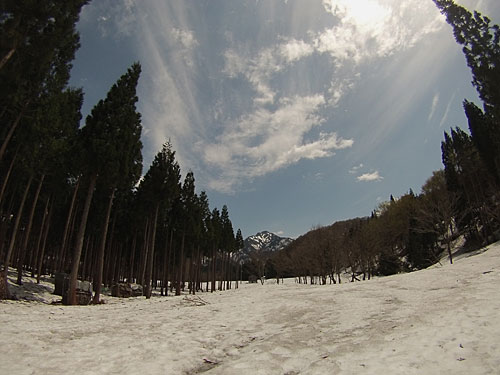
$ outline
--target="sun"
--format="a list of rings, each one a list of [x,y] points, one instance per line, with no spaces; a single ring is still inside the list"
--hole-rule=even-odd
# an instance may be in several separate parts
[[[341,22],[355,25],[359,29],[369,32],[373,32],[387,23],[391,19],[392,11],[389,6],[383,5],[380,1],[374,0],[325,0],[325,7],[336,16],[340,18]]]

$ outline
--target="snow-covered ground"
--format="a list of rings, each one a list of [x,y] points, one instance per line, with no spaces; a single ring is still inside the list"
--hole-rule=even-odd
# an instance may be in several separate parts
[[[500,374],[500,244],[495,244],[486,251],[474,256],[464,256],[453,265],[446,264],[417,272],[355,283],[322,286],[300,285],[288,280],[282,285],[245,284],[237,290],[192,296],[120,299],[107,297],[105,305],[68,307],[37,302],[17,301],[0,301],[0,326],[3,342],[0,349],[0,374],[195,374],[204,372],[212,374]],[[41,300],[51,299],[50,290],[41,294],[32,285],[25,297]]]

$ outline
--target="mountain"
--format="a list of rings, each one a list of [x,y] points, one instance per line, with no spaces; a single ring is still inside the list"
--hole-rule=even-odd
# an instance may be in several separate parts
[[[282,249],[291,243],[294,239],[279,236],[273,233],[267,231],[263,231],[248,237],[244,241],[244,245],[242,258],[247,260],[251,253],[256,252],[272,252],[277,251]]]

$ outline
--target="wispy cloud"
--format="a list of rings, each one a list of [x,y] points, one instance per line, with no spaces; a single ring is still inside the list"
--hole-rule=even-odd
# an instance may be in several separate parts
[[[318,172],[314,174],[314,177],[315,181],[321,181],[325,178],[325,174],[320,172]]]
[[[178,41],[184,48],[189,50],[197,46],[198,42],[194,36],[193,32],[189,30],[183,30],[176,28],[172,28],[171,32],[176,41]]]
[[[197,125],[203,122],[202,110],[198,96],[199,90],[196,78],[197,65],[196,52],[200,44],[192,27],[191,21],[186,18],[186,5],[182,2],[153,2],[142,2],[136,8],[136,20],[135,31],[137,53],[141,58],[143,70],[139,86],[139,108],[143,115],[143,137],[145,145],[145,169],[165,140],[170,140],[177,151],[176,157],[184,170],[197,167],[197,156],[185,151],[201,138],[206,137],[205,128]]]
[[[197,14],[204,11],[203,5],[193,2],[154,1],[121,0],[117,4],[124,6],[119,17],[112,14],[116,10],[114,4],[99,14],[106,31],[111,17],[120,34],[134,35],[143,67],[140,88],[140,109],[143,114],[145,142],[150,150],[158,150],[167,138],[172,140],[182,166],[200,172],[209,188],[224,192],[231,192],[256,177],[263,176],[303,160],[331,157],[339,150],[352,147],[354,140],[344,138],[331,113],[360,80],[359,66],[412,47],[425,36],[443,25],[442,18],[432,5],[416,0],[389,1],[385,0],[324,0],[322,12],[331,18],[324,28],[317,27],[301,34],[284,31],[277,36],[252,44],[225,24],[211,25],[210,33]],[[381,180],[377,171],[358,176],[359,181]],[[318,76],[318,62],[323,63],[322,78],[313,83],[313,78]],[[201,59],[212,50],[217,62]],[[292,16],[299,22],[302,13]],[[264,19],[257,18],[255,22],[266,23]],[[387,103],[394,99],[389,92]],[[358,174],[359,170],[354,169],[349,173]]]
[[[215,142],[204,142],[204,159],[209,165],[220,168],[221,172],[211,182],[212,188],[231,190],[238,181],[267,174],[305,158],[331,157],[335,150],[350,147],[354,139],[345,140],[339,137],[336,132],[320,132],[316,139],[305,142],[307,133],[314,127],[319,127],[324,120],[318,116],[322,107],[335,107],[353,87],[359,78],[354,69],[356,65],[393,54],[398,51],[411,48],[426,35],[442,27],[442,18],[432,4],[423,6],[414,1],[392,2],[381,0],[366,0],[354,2],[348,0],[330,1],[322,1],[326,11],[339,20],[334,26],[316,33],[310,33],[307,39],[283,38],[277,43],[253,52],[246,45],[233,47],[225,51],[224,73],[231,78],[243,77],[254,90],[252,111],[231,122],[231,128],[226,130]],[[292,99],[283,97],[279,86],[275,85],[273,80],[304,59],[314,55],[327,55],[331,57],[332,71],[347,69],[348,75],[343,72],[342,78],[334,78],[325,91],[306,96],[298,96]],[[360,181],[381,179],[377,172],[360,176]],[[281,133],[272,132],[272,123],[280,123]],[[295,119],[299,119],[303,126],[297,126]],[[277,120],[286,116],[290,120],[284,121]],[[427,18],[431,8],[433,17]]]
[[[204,161],[221,171],[210,182],[210,187],[219,190],[230,192],[241,180],[244,175],[246,179],[264,175],[304,159],[313,159],[333,156],[336,150],[352,147],[353,141],[348,139],[343,139],[335,133],[328,133],[320,132],[317,138],[310,141],[306,137],[312,129],[321,125],[323,120],[317,113],[320,107],[325,104],[325,99],[320,95],[306,97],[298,97],[281,99],[275,111],[260,108],[254,112],[239,119],[233,127],[229,128],[220,136],[215,143],[198,145],[203,151]]]
[[[292,38],[288,40],[282,41],[271,47],[263,48],[256,53],[240,48],[231,48],[225,51],[224,55],[225,59],[225,64],[224,71],[228,76],[233,78],[241,75],[246,78],[253,87],[257,95],[256,95],[253,102],[257,105],[273,104],[276,98],[276,90],[271,87],[270,81],[275,74],[281,72],[295,62],[314,53],[314,47],[304,41]]]
[[[80,18],[85,22],[86,21],[97,20],[97,27],[102,37],[106,38],[109,37],[116,39],[126,36],[130,36],[135,32],[137,21],[137,13],[135,0],[120,0],[116,1],[98,2],[83,7]]]
[[[452,105],[456,96],[456,92],[454,92],[448,103],[445,111],[443,115],[439,124],[439,127],[443,127],[443,126],[446,122]]]
[[[359,170],[363,168],[364,165],[362,163],[357,166],[352,167],[349,171],[350,174],[357,174]]]
[[[428,117],[428,121],[430,121],[434,116],[437,106],[439,102],[439,93],[436,93],[433,98],[431,106],[431,109]]]
[[[378,170],[373,172],[362,174],[362,175],[357,177],[357,180],[361,182],[364,182],[379,181],[383,179],[382,175],[381,177]]]

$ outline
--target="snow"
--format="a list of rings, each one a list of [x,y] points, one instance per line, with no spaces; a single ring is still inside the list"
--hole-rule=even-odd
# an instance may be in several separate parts
[[[4,342],[0,351],[0,374],[199,374],[349,374],[490,374],[500,372],[500,243],[472,256],[465,254],[452,265],[444,263],[422,271],[361,282],[325,286],[296,284],[290,279],[279,285],[269,279],[265,284],[244,284],[237,290],[188,296],[120,299],[105,296],[106,304],[95,306],[63,306],[39,302],[59,298],[50,295],[51,283],[42,283],[42,294],[27,277],[28,292],[23,292],[27,300],[0,302],[0,325]]]

